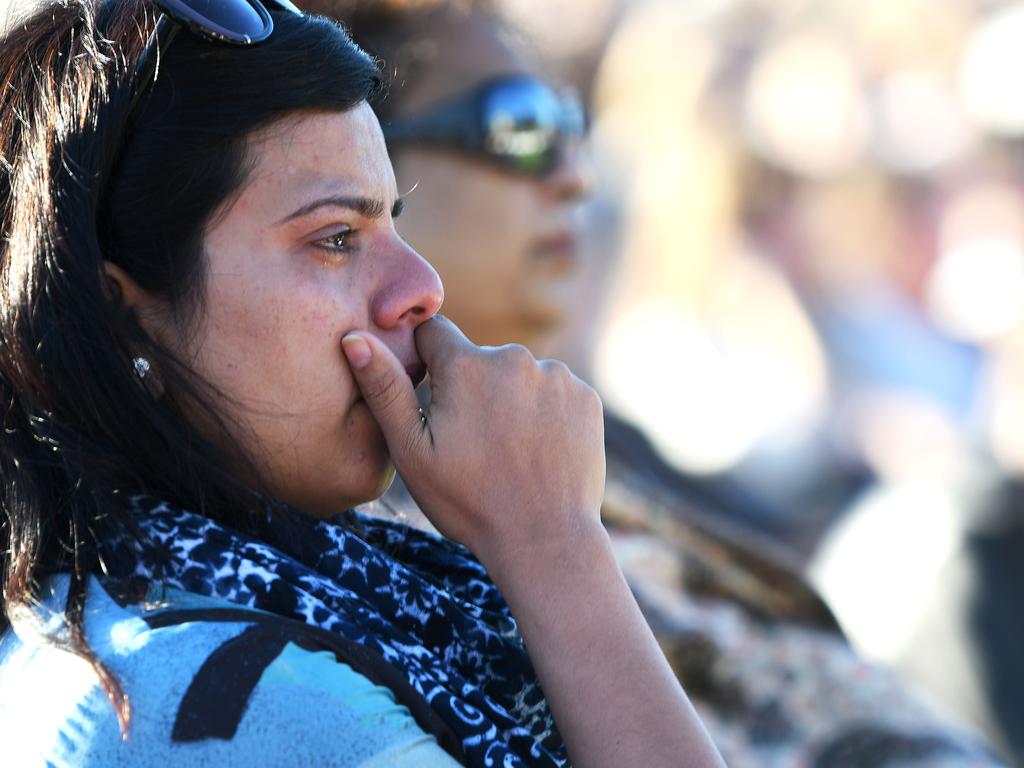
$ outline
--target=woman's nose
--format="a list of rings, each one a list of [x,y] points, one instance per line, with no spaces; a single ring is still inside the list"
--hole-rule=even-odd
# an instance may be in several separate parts
[[[372,301],[371,308],[374,323],[385,331],[408,325],[414,328],[437,313],[443,301],[444,293],[440,277],[434,268],[414,250],[403,242],[397,248],[388,266],[388,277],[379,287]]]

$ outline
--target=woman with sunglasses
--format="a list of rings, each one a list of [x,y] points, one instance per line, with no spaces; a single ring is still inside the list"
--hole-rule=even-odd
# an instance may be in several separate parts
[[[254,0],[64,1],[33,8],[0,39],[0,367],[4,436],[0,446],[0,562],[3,628],[0,638],[0,735],[4,765],[397,765],[565,765],[720,765],[719,759],[630,596],[598,517],[603,482],[600,403],[562,364],[535,360],[523,347],[480,349],[436,313],[443,297],[436,273],[394,230],[402,204],[376,119],[367,102],[381,83],[377,66],[332,22]],[[446,540],[345,511],[382,493],[393,465]],[[419,406],[413,389],[430,372],[430,406]]]
[[[671,470],[636,430],[606,414],[608,474],[602,517],[616,528],[614,540],[634,586],[662,643],[729,766],[990,765],[998,763],[975,742],[936,718],[894,677],[869,666],[849,650],[826,607],[795,573],[779,562],[762,538],[722,526],[720,519],[739,516],[725,497],[708,494],[698,481]],[[309,7],[337,15],[395,77],[387,98],[375,103],[396,169],[400,189],[413,189],[398,230],[438,268],[446,285],[446,311],[473,340],[493,344],[517,341],[542,350],[565,319],[564,285],[574,263],[576,218],[585,189],[576,154],[582,131],[578,103],[541,80],[490,3],[465,0],[394,0],[387,1],[303,0]],[[393,489],[385,498],[385,515],[398,512],[416,520],[415,507]]]

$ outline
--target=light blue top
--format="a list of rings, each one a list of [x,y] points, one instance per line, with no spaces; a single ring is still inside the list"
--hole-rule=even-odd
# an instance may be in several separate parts
[[[459,765],[418,724],[388,689],[376,685],[328,652],[310,652],[290,643],[263,669],[232,738],[182,742],[171,739],[183,697],[209,655],[252,625],[244,622],[189,622],[154,629],[143,619],[154,605],[119,607],[94,579],[89,584],[85,615],[86,633],[92,648],[118,679],[129,697],[132,711],[128,740],[123,741],[115,712],[89,663],[46,640],[44,634],[60,632],[68,578],[57,576],[48,582],[41,605],[0,637],[0,763],[14,767],[91,768],[125,766],[142,768],[251,766],[268,767],[285,766],[447,768]],[[237,605],[176,591],[160,591],[160,610],[205,607],[238,609]]]

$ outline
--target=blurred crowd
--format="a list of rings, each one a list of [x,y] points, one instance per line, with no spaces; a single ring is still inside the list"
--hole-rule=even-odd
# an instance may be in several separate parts
[[[870,658],[893,665],[1007,750],[1024,760],[1024,675],[1019,652],[1024,632],[1019,605],[1024,535],[1019,479],[1024,462],[1024,99],[1016,83],[1024,61],[1024,3],[910,0],[505,0],[504,6],[555,69],[589,96],[594,196],[588,205],[588,259],[574,286],[574,321],[553,350],[591,378],[613,407],[642,426],[676,467],[710,477],[730,477],[767,502],[738,515],[799,552],[804,566],[857,647]],[[589,310],[600,295],[608,306],[597,320]],[[552,24],[554,6],[573,23]]]

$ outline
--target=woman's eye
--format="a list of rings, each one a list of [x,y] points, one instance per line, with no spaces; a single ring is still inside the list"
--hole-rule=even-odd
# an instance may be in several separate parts
[[[333,233],[316,241],[315,245],[320,249],[336,260],[350,252],[351,248],[350,240],[354,233],[349,227]]]

